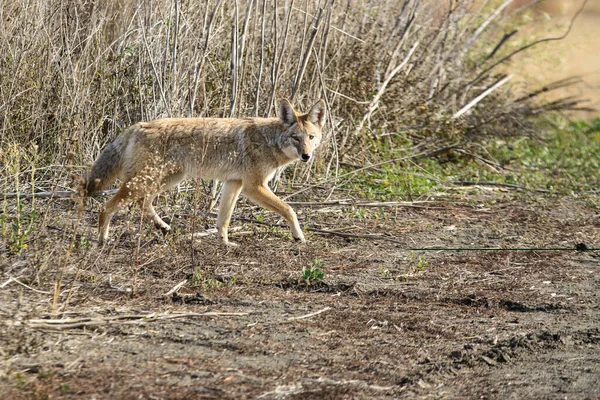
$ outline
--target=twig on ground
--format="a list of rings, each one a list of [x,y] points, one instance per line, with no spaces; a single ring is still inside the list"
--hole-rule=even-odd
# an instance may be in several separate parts
[[[196,232],[191,235],[193,237],[191,238],[196,238],[209,236],[217,233],[217,229],[215,228],[211,228],[200,232]],[[213,213],[209,213],[209,215],[213,215],[216,217],[217,214]]]
[[[197,232],[191,234],[191,239],[205,237],[212,235],[219,233],[218,232],[217,228],[211,228],[207,229],[203,230],[205,231]],[[230,229],[229,227],[229,232],[233,232],[237,231],[241,229],[241,227],[231,227]],[[209,213],[203,212],[199,212],[210,216],[217,217],[217,213],[207,212]]]
[[[208,312],[204,313],[184,313],[162,314],[153,313],[149,314],[130,314],[105,317],[91,317],[71,319],[33,319],[23,322],[27,327],[38,329],[50,329],[61,330],[119,324],[143,324],[149,322],[183,318],[209,317],[214,316],[246,316],[251,313],[246,312]]]
[[[301,320],[313,317],[327,311],[331,309],[331,307],[326,307],[322,309],[315,312],[300,316],[295,317],[291,317],[286,320],[288,322],[292,321]]]
[[[275,390],[266,392],[257,397],[257,399],[270,398],[286,398],[295,395],[299,395],[299,397],[304,397],[301,395],[311,393],[307,390],[312,390],[319,385],[338,386],[356,387],[367,390],[382,392],[395,390],[399,393],[405,390],[407,386],[385,386],[373,385],[361,380],[342,380],[338,381],[328,378],[320,377],[317,379],[310,379],[303,382],[304,386],[295,384],[284,386],[278,386]]]
[[[395,243],[403,243],[394,237],[377,234],[356,234],[345,232],[318,229],[316,228],[308,228],[307,230],[318,234],[340,236],[340,237],[355,238],[377,240],[381,240],[390,242]]]
[[[175,293],[179,291],[188,281],[186,278],[185,280],[183,280],[176,285],[166,293],[165,292],[164,297],[168,297],[173,295],[173,293]]]
[[[125,293],[131,293],[133,289],[129,288],[125,288],[125,289],[119,286],[113,285],[112,284],[112,276],[110,273],[108,276],[108,285],[109,289],[110,289]]]
[[[436,156],[444,154],[454,150],[458,148],[459,144],[455,143],[450,145],[444,146],[440,148],[435,149],[429,152],[421,153],[416,155],[412,157],[412,159],[416,159],[427,158]]]
[[[443,207],[439,207],[422,205],[424,203],[430,203],[430,201],[400,202],[396,202],[392,201],[388,202],[356,202],[349,200],[333,200],[335,201],[313,202],[288,202],[289,205],[300,207],[309,207],[332,206],[347,206],[371,208],[387,208],[400,207],[413,208],[436,209],[443,209]]]
[[[376,391],[388,391],[393,390],[399,388],[396,386],[383,386],[370,384],[365,381],[355,379],[351,380],[342,380],[338,381],[331,379],[321,377],[316,381],[325,383],[329,385],[348,385],[357,386],[368,389]]]
[[[503,166],[496,162],[488,160],[478,155],[460,148],[457,148],[455,151],[462,154],[466,155],[475,159],[482,162],[485,165],[489,167],[495,172],[497,172],[504,169]]]
[[[294,317],[290,317],[284,320],[277,321],[273,322],[266,322],[267,325],[278,324],[283,324],[291,322],[296,321],[307,319],[321,314],[331,309],[331,307],[326,307],[322,309],[315,312],[299,316]],[[254,322],[246,325],[247,328],[252,327],[261,324],[260,322]]]
[[[7,280],[7,281],[0,285],[0,289],[3,288],[12,282],[13,282],[14,277],[13,279],[12,277]]]
[[[13,198],[52,198],[69,198],[73,196],[79,194],[75,191],[43,191],[45,192],[27,193],[0,193],[0,197],[8,199]],[[93,197],[98,196],[103,196],[115,194],[119,189],[113,189],[107,190],[99,191],[91,195],[89,195]]]
[[[533,189],[523,186],[515,184],[510,184],[498,182],[482,181],[456,181],[452,184],[459,186],[479,186],[477,185],[486,186],[495,186],[508,188],[513,189],[524,190],[543,193],[551,193],[551,190],[541,189]]]
[[[12,282],[14,282],[34,292],[42,294],[53,294],[50,292],[46,291],[42,291],[31,287],[21,282],[16,278],[11,277],[4,283],[0,286],[0,288],[3,288]]]

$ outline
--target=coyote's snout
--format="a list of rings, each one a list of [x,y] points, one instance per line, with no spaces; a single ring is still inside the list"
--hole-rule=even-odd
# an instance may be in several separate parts
[[[279,118],[250,118],[238,119],[216,118],[168,118],[135,124],[124,131],[102,151],[85,180],[82,188],[85,195],[104,189],[118,178],[123,180],[119,190],[104,206],[99,216],[99,242],[107,240],[110,220],[122,204],[129,202],[136,202],[141,205],[144,214],[151,217],[156,225],[165,230],[171,229],[157,214],[152,205],[152,201],[160,192],[175,186],[187,176],[224,181],[217,221],[218,234],[224,243],[228,243],[228,226],[238,196],[242,191],[251,201],[283,216],[290,227],[295,240],[305,241],[294,210],[286,203],[274,195],[267,185],[278,168],[296,160],[309,161],[321,140],[325,116],[325,103],[320,99],[307,114],[296,113],[288,101],[284,99],[279,106]]]

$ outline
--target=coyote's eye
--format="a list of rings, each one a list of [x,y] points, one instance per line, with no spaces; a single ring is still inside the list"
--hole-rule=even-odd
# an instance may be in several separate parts
[[[309,139],[312,140],[313,140],[315,136],[313,135],[309,135]]]
[[[296,135],[292,135],[292,139],[296,141],[299,141],[300,140],[298,136]]]

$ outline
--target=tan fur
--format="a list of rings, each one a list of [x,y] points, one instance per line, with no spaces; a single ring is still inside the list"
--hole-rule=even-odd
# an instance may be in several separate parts
[[[105,188],[120,176],[123,182],[118,192],[104,206],[99,216],[99,241],[107,240],[110,220],[119,207],[128,202],[136,202],[140,204],[145,215],[151,217],[157,226],[167,230],[171,228],[157,214],[152,205],[152,201],[160,192],[176,185],[188,176],[223,181],[224,183],[217,221],[218,234],[224,243],[229,243],[227,231],[234,206],[241,191],[252,201],[283,216],[291,228],[293,239],[305,241],[295,213],[289,205],[274,195],[267,184],[278,168],[297,160],[308,161],[321,140],[321,132],[325,118],[325,106],[322,100],[316,103],[307,114],[297,114],[288,101],[284,99],[280,105],[279,118],[253,118],[237,119],[215,118],[168,118],[138,123],[127,129],[103,150],[87,176],[83,185],[84,193],[88,195]]]

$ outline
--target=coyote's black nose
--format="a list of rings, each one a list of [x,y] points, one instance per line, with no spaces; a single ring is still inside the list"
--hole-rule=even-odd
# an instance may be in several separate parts
[[[303,154],[302,155],[302,160],[305,162],[309,160],[311,156],[310,155],[310,154],[305,153]]]

